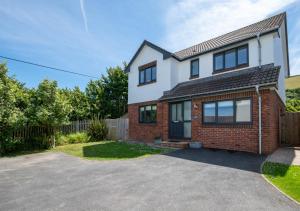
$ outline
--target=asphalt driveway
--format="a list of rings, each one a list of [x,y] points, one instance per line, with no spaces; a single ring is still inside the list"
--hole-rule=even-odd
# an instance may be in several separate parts
[[[0,210],[300,210],[299,206],[276,190],[263,179],[258,172],[264,158],[246,153],[230,153],[226,151],[194,150],[181,150],[165,155],[156,155],[145,158],[116,161],[89,161],[59,153],[43,153],[13,158],[0,158]]]

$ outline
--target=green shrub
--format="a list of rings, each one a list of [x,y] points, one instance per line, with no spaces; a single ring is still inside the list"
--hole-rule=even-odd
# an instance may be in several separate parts
[[[40,136],[38,137],[33,137],[29,139],[24,141],[24,150],[28,150],[43,149],[48,149],[52,147],[53,145],[53,141],[51,137],[47,136]]]
[[[56,145],[74,144],[77,143],[85,143],[89,141],[87,134],[83,132],[77,132],[79,133],[74,133],[65,135],[59,134],[56,135]]]
[[[103,119],[99,119],[95,118],[91,121],[91,123],[88,129],[87,134],[89,138],[90,141],[101,141],[106,139],[108,133],[108,129],[106,124],[104,120]]]
[[[44,136],[40,137],[32,137],[28,139],[11,139],[13,138],[7,139],[2,141],[2,150],[3,154],[8,154],[23,151],[33,150],[37,150],[48,149],[52,147],[52,143],[53,143],[50,137]]]
[[[23,142],[21,141],[23,140],[17,139],[5,139],[7,140],[3,140],[2,145],[3,149],[3,153],[5,154],[15,152],[19,150],[22,150],[24,146]]]
[[[300,100],[294,99],[290,100],[288,100],[286,104],[286,110],[289,112],[299,112],[300,110]]]

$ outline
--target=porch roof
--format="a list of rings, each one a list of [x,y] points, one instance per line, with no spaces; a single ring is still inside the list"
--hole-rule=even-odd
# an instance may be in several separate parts
[[[180,83],[173,88],[169,91],[164,92],[164,93],[160,100],[166,100],[178,98],[190,97],[204,95],[208,95],[216,93],[229,91],[246,89],[257,86],[255,85],[264,86],[277,86],[278,76],[279,76],[280,66],[274,66],[274,64],[269,64],[258,67],[254,67],[230,72],[216,75],[205,78],[198,79]]]

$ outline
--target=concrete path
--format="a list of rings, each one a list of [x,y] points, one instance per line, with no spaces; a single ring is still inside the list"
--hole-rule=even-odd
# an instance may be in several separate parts
[[[0,158],[0,210],[115,210],[255,210],[300,210],[298,205],[280,193],[272,186],[267,183],[258,172],[264,158],[252,154],[242,153],[229,153],[225,151],[195,150],[181,150],[165,155],[156,155],[145,158],[116,161],[91,161],[78,158],[59,153],[44,153],[13,158]]]
[[[267,160],[271,162],[280,163],[291,165],[300,165],[300,147],[289,147],[285,148],[281,148],[277,149],[274,153],[269,156],[268,156]]]

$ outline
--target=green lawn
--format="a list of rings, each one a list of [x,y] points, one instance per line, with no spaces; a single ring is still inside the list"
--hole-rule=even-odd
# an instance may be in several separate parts
[[[299,202],[300,202],[300,166],[291,166],[283,164],[276,163],[266,162],[263,167],[263,173],[267,179],[285,193]]]
[[[170,149],[166,149],[154,148],[141,144],[130,144],[122,142],[110,141],[104,141],[100,142],[94,142],[88,143],[72,144],[61,146],[55,148],[50,151],[63,152],[71,155],[94,160],[103,160],[124,159],[135,158],[155,154],[166,153],[170,151]]]
[[[293,89],[300,88],[300,75],[296,75],[298,76],[292,76],[288,78],[285,79],[285,83],[286,89]]]

